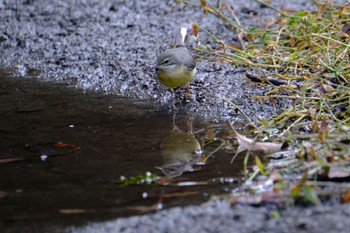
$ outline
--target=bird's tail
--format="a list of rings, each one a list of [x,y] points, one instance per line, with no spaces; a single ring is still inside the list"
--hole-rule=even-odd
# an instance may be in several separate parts
[[[185,41],[187,34],[187,28],[185,27],[181,27],[179,31],[176,34],[174,43],[176,47],[180,47],[185,45]]]

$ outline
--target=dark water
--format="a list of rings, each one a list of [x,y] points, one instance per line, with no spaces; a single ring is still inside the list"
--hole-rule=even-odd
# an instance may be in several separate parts
[[[161,109],[146,103],[134,102],[115,96],[80,92],[63,85],[41,82],[33,78],[14,78],[9,71],[0,70],[0,229],[35,229],[44,229],[48,226],[64,227],[72,224],[81,225],[89,222],[151,212],[154,205],[164,208],[181,205],[198,204],[216,195],[228,193],[239,183],[242,162],[237,159],[235,164],[229,164],[233,154],[221,149],[212,155],[204,165],[193,165],[193,172],[185,172],[180,176],[168,180],[169,185],[153,184],[122,187],[116,182],[121,176],[130,177],[149,171],[163,177],[163,173],[158,169],[164,162],[160,149],[161,142],[172,133],[173,125],[173,116],[167,107]],[[180,113],[176,120],[176,124],[184,133],[192,129],[206,156],[221,143],[214,138],[227,138],[226,126],[211,125]],[[229,182],[222,182],[224,178],[229,178]],[[194,181],[193,185],[177,185],[186,184]]]

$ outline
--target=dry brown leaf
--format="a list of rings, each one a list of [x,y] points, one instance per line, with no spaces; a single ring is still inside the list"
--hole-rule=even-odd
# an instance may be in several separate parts
[[[350,201],[350,191],[346,193],[341,197],[341,203],[345,203]]]
[[[265,155],[277,152],[282,148],[283,143],[262,142],[257,142],[240,134],[236,132],[236,137],[239,145],[236,153],[231,161],[231,163],[233,162],[237,155],[244,151],[248,150],[249,151],[253,153],[257,153]]]
[[[287,199],[288,198],[284,195],[274,192],[265,192],[260,194],[254,195],[244,195],[237,197],[234,198],[230,200],[231,205],[239,204],[252,205],[259,205],[268,203],[272,203],[279,204],[285,202]]]
[[[198,25],[196,24],[192,24],[192,32],[193,34],[197,39],[198,35]]]
[[[55,142],[57,143],[53,144],[54,147],[65,148],[70,148],[74,151],[76,151],[80,149],[80,147],[76,145],[72,144],[69,144],[61,142]]]
[[[281,148],[283,144],[282,143],[262,142],[255,142],[255,141],[237,133],[237,135],[236,135],[239,145],[238,151],[243,152],[241,151],[248,150],[249,150],[253,152],[257,152],[265,154],[269,154],[271,153],[278,152]]]

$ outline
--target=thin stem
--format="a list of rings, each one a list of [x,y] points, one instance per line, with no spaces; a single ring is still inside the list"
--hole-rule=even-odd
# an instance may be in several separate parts
[[[290,16],[278,9],[262,1],[258,0],[253,0],[255,1],[266,7],[271,9],[279,13],[280,14],[282,15],[280,16],[286,17],[290,17]]]
[[[241,113],[248,121],[253,128],[254,126],[254,129],[257,129],[258,128],[248,116],[244,113],[242,109],[237,106],[237,105],[232,102],[228,100],[224,97],[222,97],[223,100],[231,105],[237,109],[238,109],[239,113],[240,111]]]

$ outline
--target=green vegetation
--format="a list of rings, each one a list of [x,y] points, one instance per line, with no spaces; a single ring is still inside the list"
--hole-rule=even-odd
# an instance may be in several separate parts
[[[154,183],[158,178],[158,176],[148,171],[144,174],[145,175],[141,174],[136,176],[132,176],[128,177],[122,176],[121,175],[120,180],[114,182],[119,183],[120,183],[122,187],[133,185],[148,184]]]
[[[237,133],[229,121],[229,125],[236,136],[239,146],[233,159],[242,151],[247,151],[244,161],[245,183],[235,191],[232,203],[260,204],[266,202],[272,202],[280,204],[292,204],[296,202],[319,204],[326,197],[338,195],[341,202],[348,202],[350,198],[350,185],[344,182],[350,177],[350,31],[350,6],[334,5],[330,2],[317,5],[317,12],[304,12],[281,11],[259,0],[255,1],[280,14],[280,18],[269,22],[260,28],[243,28],[233,10],[223,2],[218,0],[215,5],[210,5],[206,0],[176,1],[196,7],[206,14],[212,14],[231,28],[233,35],[237,35],[237,45],[215,35],[197,23],[192,21],[192,30],[198,44],[196,50],[199,58],[245,66],[249,69],[253,69],[256,74],[247,73],[247,78],[268,86],[272,89],[263,96],[252,96],[251,98],[258,101],[268,101],[273,105],[277,102],[285,102],[286,108],[267,119],[262,119],[260,125],[256,125],[231,99],[223,99],[245,117],[254,130],[254,139],[247,138]],[[165,185],[164,181],[159,181],[157,175],[147,174],[121,179],[122,186],[154,183]],[[236,140],[213,139],[209,138],[205,145],[218,141],[222,142],[217,149],[207,155],[205,161],[220,148],[236,148]],[[214,43],[207,44],[200,38],[209,36]],[[283,143],[265,143],[266,139]],[[287,149],[277,152],[283,145],[288,145]],[[249,166],[251,162],[256,165]]]
[[[348,201],[350,186],[342,183],[330,182],[336,180],[342,181],[350,177],[350,38],[349,34],[350,22],[350,6],[333,5],[331,1],[317,5],[317,12],[296,12],[279,10],[259,0],[255,1],[279,13],[281,18],[266,23],[264,27],[247,29],[241,25],[233,10],[228,5],[218,0],[214,6],[203,0],[198,1],[177,1],[189,5],[196,6],[206,14],[212,14],[233,29],[231,33],[237,35],[238,44],[233,44],[218,35],[214,35],[196,22],[192,22],[192,29],[199,46],[195,49],[202,59],[225,62],[235,65],[241,65],[255,70],[258,75],[253,77],[265,85],[271,86],[272,90],[262,96],[251,96],[256,100],[270,101],[273,105],[276,101],[286,101],[288,107],[282,112],[268,119],[261,120],[261,126],[255,126],[250,120],[249,122],[256,130],[256,141],[266,138],[283,140],[289,144],[288,151],[274,154],[267,164],[255,157],[256,167],[247,176],[247,183],[242,189],[244,193],[264,194],[266,202],[272,196],[275,201],[280,199],[291,201],[300,200],[318,204],[321,196],[337,194],[343,195],[342,201]],[[204,34],[212,39],[214,43],[207,44],[200,39]],[[235,201],[244,201],[248,199],[240,199],[241,191]],[[234,100],[230,100],[231,106],[235,108]],[[278,129],[271,132],[271,128]]]

